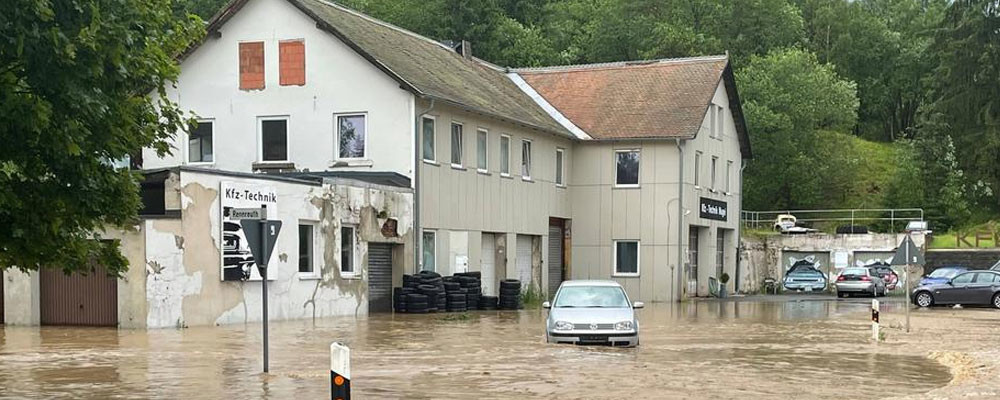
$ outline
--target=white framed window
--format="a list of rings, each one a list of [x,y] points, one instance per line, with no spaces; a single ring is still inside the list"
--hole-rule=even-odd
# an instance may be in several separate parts
[[[463,132],[463,125],[454,121],[451,125],[451,164],[456,167],[461,167],[463,162],[463,145],[464,141]]]
[[[716,105],[716,125],[715,130],[716,128],[715,137],[717,139],[721,139],[723,135],[725,118],[724,110],[722,106]]]
[[[436,232],[431,230],[423,230],[421,243],[422,251],[422,270],[435,271],[436,269]]]
[[[435,143],[436,133],[435,118],[432,116],[424,116],[422,119],[422,132],[423,154],[422,153],[423,160],[434,162],[436,159]]]
[[[208,119],[198,119],[196,125],[189,128],[188,135],[188,141],[187,162],[190,164],[210,164],[214,162],[214,120]]]
[[[522,152],[521,171],[522,179],[530,181],[531,180],[532,154],[532,142],[527,139],[522,139]]]
[[[367,117],[366,113],[344,113],[342,114],[335,114],[335,118],[337,137],[337,145],[338,149],[337,156],[338,159],[366,159],[368,138],[367,131]]]
[[[353,275],[357,274],[356,267],[356,230],[354,226],[342,225],[341,230],[341,249],[340,266],[342,275]]]
[[[710,171],[711,185],[710,187],[713,191],[717,189],[717,171],[718,157],[712,155],[711,160],[711,169]]]
[[[315,264],[316,256],[316,229],[317,223],[314,221],[300,221],[298,227],[298,270],[300,277],[318,277],[319,271]]]
[[[725,191],[727,194],[731,193],[731,189],[733,161],[729,160],[728,159],[726,167],[725,186]]]
[[[695,155],[694,170],[694,184],[696,188],[700,188],[700,167],[702,155],[702,151],[696,151]]]
[[[565,186],[564,179],[564,149],[558,148],[556,150],[555,181],[556,185],[561,186]]]
[[[615,150],[616,169],[615,178],[615,185],[618,187],[639,187],[640,150],[636,149]]]
[[[507,135],[500,135],[500,172],[502,176],[510,176],[510,147],[511,137]]]
[[[639,254],[640,244],[639,240],[614,240],[614,276],[639,276],[640,270],[640,258]]]
[[[480,172],[488,172],[488,131],[481,128],[477,130],[477,170]]]
[[[711,138],[715,138],[717,133],[716,131],[717,123],[716,124],[717,118],[717,106],[713,103],[709,105],[709,134]]]
[[[276,116],[274,117],[258,117],[258,141],[260,151],[258,159],[262,162],[285,162],[289,161],[288,142],[288,134],[289,116]]]

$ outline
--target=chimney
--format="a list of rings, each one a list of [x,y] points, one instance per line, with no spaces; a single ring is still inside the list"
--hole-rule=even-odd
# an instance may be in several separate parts
[[[466,60],[471,60],[472,56],[472,52],[471,43],[466,40],[462,40],[457,50]]]

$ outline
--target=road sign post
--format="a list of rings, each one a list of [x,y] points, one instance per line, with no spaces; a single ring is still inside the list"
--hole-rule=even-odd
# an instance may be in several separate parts
[[[262,279],[262,312],[263,346],[263,369],[265,373],[269,372],[268,343],[268,311],[267,280],[267,264],[281,228],[281,221],[271,221],[267,219],[267,210],[265,204],[259,209],[235,209],[233,212],[241,216],[248,216],[257,218],[240,219],[241,226],[257,265],[259,273]]]
[[[907,299],[905,308],[906,322],[906,332],[910,333],[910,311],[912,298],[910,286],[909,271],[911,265],[924,265],[924,260],[923,256],[912,240],[908,230],[902,243],[898,247],[890,265],[899,266],[904,266],[905,295]]]
[[[350,400],[351,387],[350,376],[350,349],[343,344],[334,342],[330,345],[331,373],[331,396],[332,400]]]
[[[263,258],[258,261],[258,266],[262,279],[262,314],[263,336],[263,372],[269,372],[269,364],[268,353],[269,345],[268,341],[269,337],[268,328],[268,307],[267,284],[267,267],[268,259],[270,255],[268,243],[266,205],[262,205],[260,214],[261,240],[261,248],[264,254]]]
[[[878,299],[873,299],[871,308],[872,308],[871,312],[872,334],[872,339],[877,342],[879,341],[879,335],[880,331],[879,320],[880,305]]]

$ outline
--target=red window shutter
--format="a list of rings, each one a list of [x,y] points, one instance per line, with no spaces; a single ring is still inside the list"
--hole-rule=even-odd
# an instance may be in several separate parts
[[[305,58],[304,51],[305,49],[303,40],[295,40],[293,41],[283,41],[279,43],[279,82],[281,86],[294,85],[305,85]]]
[[[264,60],[264,42],[244,42],[239,44],[239,64],[240,80],[239,84],[241,90],[257,90],[264,89],[265,85]]]

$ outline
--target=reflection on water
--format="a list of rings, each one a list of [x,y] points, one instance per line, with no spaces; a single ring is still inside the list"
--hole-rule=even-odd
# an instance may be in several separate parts
[[[328,398],[328,348],[330,341],[341,341],[352,347],[352,385],[358,398],[506,398],[517,397],[600,398],[675,398],[679,397],[766,398],[874,398],[926,391],[946,384],[950,377],[946,369],[921,357],[878,354],[876,346],[866,343],[868,322],[857,316],[869,306],[864,302],[823,301],[743,302],[691,302],[683,304],[650,304],[640,312],[641,346],[635,350],[543,344],[543,311],[472,313],[468,320],[446,321],[443,314],[382,316],[271,323],[271,375],[260,374],[260,325],[247,325],[148,331],[123,331],[89,328],[6,328],[0,331],[0,397],[89,398]],[[883,313],[903,305],[883,301]]]

